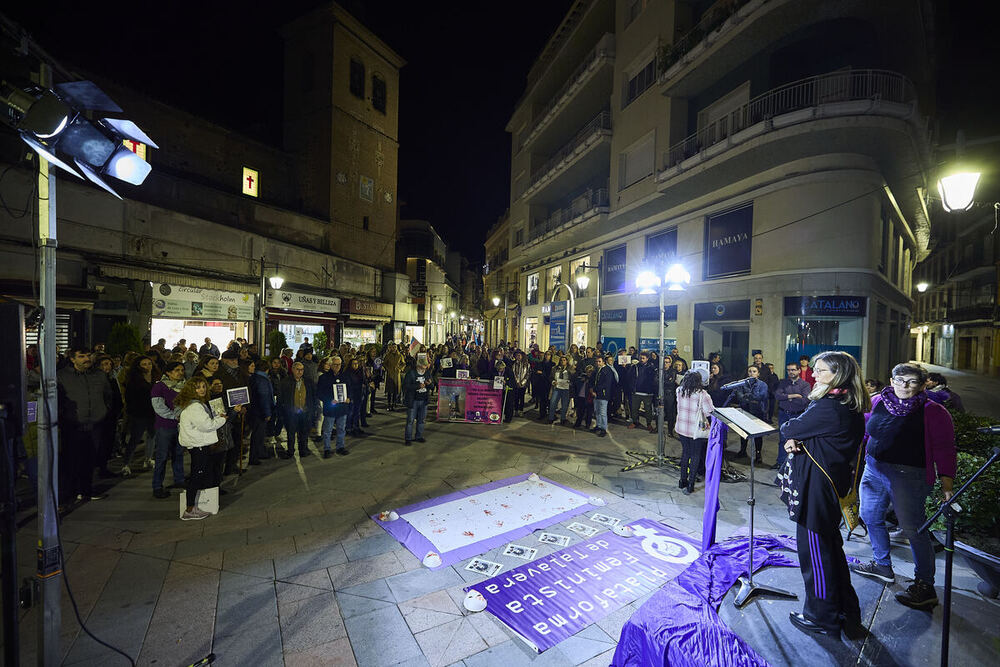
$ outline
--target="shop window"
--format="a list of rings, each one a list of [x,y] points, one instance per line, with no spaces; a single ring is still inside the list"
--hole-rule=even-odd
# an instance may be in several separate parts
[[[529,349],[532,344],[538,343],[538,317],[525,317],[525,324],[524,339],[522,347],[524,349]]]
[[[359,99],[363,99],[365,94],[365,65],[358,60],[353,58],[350,61],[350,68],[349,85],[350,93]]]
[[[833,350],[847,352],[857,359],[861,359],[863,333],[865,317],[850,317],[844,318],[820,316],[808,317],[785,317],[784,330],[786,352],[784,362],[798,361],[799,357],[804,355],[811,357],[820,352]]]
[[[574,314],[573,333],[571,344],[586,347],[588,338],[589,318],[589,314]]]
[[[568,278],[575,292],[575,296],[578,298],[589,296],[589,282],[586,289],[580,289],[576,279],[580,275],[590,275],[584,267],[590,266],[590,257],[586,256],[575,259],[570,262],[570,270]],[[597,276],[589,276],[593,278]]]
[[[526,305],[538,305],[539,276],[538,272],[527,276],[526,297]]]

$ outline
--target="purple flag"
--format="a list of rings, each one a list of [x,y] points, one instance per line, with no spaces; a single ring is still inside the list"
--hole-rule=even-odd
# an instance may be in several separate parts
[[[679,574],[699,556],[696,541],[660,523],[645,518],[627,523],[634,532],[634,537],[624,537],[608,532],[466,588],[478,591],[487,601],[486,609],[540,653],[642,596],[658,589]]]
[[[705,502],[704,506],[703,523],[702,552],[707,551],[715,542],[716,518],[719,507],[718,497],[723,453],[723,443],[728,427],[719,419],[711,417],[712,425],[708,442],[706,466]]]

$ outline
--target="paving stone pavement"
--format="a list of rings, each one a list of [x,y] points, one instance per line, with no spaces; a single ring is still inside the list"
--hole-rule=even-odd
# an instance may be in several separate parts
[[[198,522],[179,522],[176,495],[164,502],[151,497],[149,472],[113,484],[108,499],[82,505],[65,518],[62,526],[67,571],[81,614],[92,632],[147,665],[186,666],[214,651],[217,665],[501,666],[608,665],[623,625],[646,598],[633,602],[538,656],[490,615],[469,613],[462,607],[463,587],[483,578],[462,569],[467,561],[432,572],[368,518],[370,514],[531,471],[608,502],[602,512],[626,520],[648,518],[663,521],[681,531],[700,538],[703,492],[679,494],[675,469],[649,467],[625,473],[626,450],[655,448],[655,435],[613,424],[607,438],[524,419],[502,426],[428,423],[425,443],[403,448],[401,412],[373,416],[370,438],[349,439],[350,456],[325,460],[319,455],[287,461],[272,459],[224,485],[220,514]],[[866,664],[912,664],[935,661],[941,613],[916,613],[890,601],[889,589],[864,579],[855,584],[871,598],[869,622],[889,634],[902,625],[919,623],[923,640],[908,648],[881,642]],[[975,578],[963,563],[957,563],[953,650],[976,659],[996,636],[997,609],[974,595]],[[773,664],[802,664],[795,650],[776,650],[775,627],[787,627],[787,613],[802,603],[759,601],[738,612],[727,598],[722,616]],[[82,633],[63,595],[63,665],[117,665],[125,661]],[[722,484],[717,534],[720,539],[747,530],[747,483]],[[772,485],[757,486],[757,532],[794,531]],[[22,663],[34,664],[38,607],[21,615]],[[19,532],[19,569],[23,577],[33,573],[34,523]],[[783,587],[801,592],[801,578],[793,568],[772,571]],[[820,665],[855,649],[850,661],[858,661],[859,647],[822,648]],[[908,549],[895,550],[897,574],[913,576]],[[497,548],[486,555],[510,568],[524,562],[501,556]],[[773,462],[777,444],[774,436],[765,440],[765,460]],[[867,557],[867,543],[848,541],[848,552]],[[666,453],[679,455],[680,444],[670,437]],[[556,549],[540,544],[539,558]]]

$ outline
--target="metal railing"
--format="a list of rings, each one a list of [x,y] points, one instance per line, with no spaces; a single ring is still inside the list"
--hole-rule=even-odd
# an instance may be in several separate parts
[[[607,188],[589,189],[569,200],[569,204],[553,212],[544,220],[533,221],[529,231],[529,242],[554,231],[564,224],[591,211],[595,211],[601,208],[608,208],[610,203],[609,192]]]
[[[526,128],[518,137],[518,145],[517,152],[521,151],[541,124],[545,121],[549,113],[591,66],[598,59],[608,57],[613,58],[615,54],[614,34],[609,33],[604,35],[582,61],[578,67],[567,78],[563,85],[549,100],[545,107],[536,114],[536,120],[530,128]]]
[[[673,45],[662,50],[659,59],[659,73],[665,72],[715,30],[723,24],[741,8],[751,0],[719,0],[702,14],[698,22]]]
[[[908,104],[916,100],[914,85],[903,74],[882,70],[849,70],[814,76],[773,89],[751,100],[732,112],[707,125],[688,137],[670,147],[664,156],[664,168],[669,168],[728,138],[733,134],[778,115],[831,103],[866,100]]]
[[[532,171],[530,179],[525,192],[539,182],[543,177],[554,169],[564,160],[571,155],[594,134],[603,130],[611,131],[611,110],[604,110],[580,129],[572,139],[568,142],[548,160],[538,168]]]

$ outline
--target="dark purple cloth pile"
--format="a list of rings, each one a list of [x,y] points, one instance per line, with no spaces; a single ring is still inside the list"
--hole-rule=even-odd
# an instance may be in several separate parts
[[[623,628],[612,663],[615,667],[662,666],[764,666],[768,663],[719,619],[717,609],[725,595],[748,566],[748,537],[729,539],[705,552],[674,580],[668,583],[636,611]],[[787,536],[765,535],[754,537],[754,561],[755,571],[767,566],[798,566],[796,557],[780,550],[795,551],[795,539]]]

